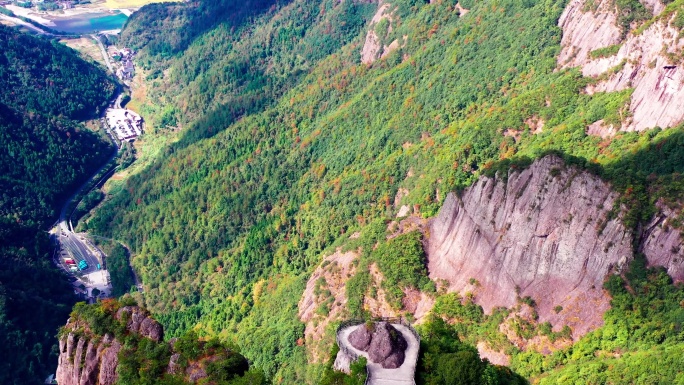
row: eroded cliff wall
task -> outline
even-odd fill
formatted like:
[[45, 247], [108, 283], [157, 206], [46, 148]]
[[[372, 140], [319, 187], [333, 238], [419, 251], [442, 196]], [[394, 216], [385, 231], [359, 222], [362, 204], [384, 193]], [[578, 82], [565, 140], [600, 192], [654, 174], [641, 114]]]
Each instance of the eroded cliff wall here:
[[[609, 297], [602, 288], [606, 275], [624, 268], [632, 255], [632, 235], [620, 222], [621, 213], [611, 211], [618, 196], [607, 183], [585, 171], [566, 166], [561, 159], [549, 155], [522, 171], [511, 171], [507, 178], [482, 178], [459, 196], [452, 194], [448, 196], [438, 216], [431, 221], [426, 245], [430, 277], [436, 280], [445, 279], [452, 291], [474, 291], [476, 301], [488, 312], [498, 306], [513, 307], [520, 297], [532, 297], [536, 303], [540, 322], [549, 321], [558, 329], [567, 323], [577, 337], [602, 324], [602, 313], [609, 308]], [[479, 283], [471, 286], [471, 278]], [[560, 305], [564, 310], [553, 310]]]
[[[684, 85], [681, 61], [684, 42], [674, 21], [679, 8], [664, 13], [665, 7], [660, 0], [641, 0], [642, 5], [653, 15], [653, 19], [632, 24], [628, 28], [618, 25], [619, 13], [628, 11], [620, 8], [611, 0], [592, 1], [586, 0], [573, 0], [567, 6], [559, 20], [563, 33], [558, 64], [560, 68], [580, 67], [584, 76], [597, 78], [597, 82], [587, 88], [587, 92], [611, 92], [634, 88], [627, 116], [620, 127], [604, 127], [602, 132], [593, 126], [590, 133], [604, 136], [617, 130], [638, 131], [656, 127], [666, 128], [674, 126], [684, 121]], [[598, 49], [607, 49], [604, 53]]]
[[[123, 345], [110, 334], [102, 336], [93, 336], [88, 325], [76, 320], [69, 320], [65, 328], [70, 331], [58, 341], [60, 347], [56, 377], [57, 382], [61, 385], [111, 385], [115, 383], [118, 377], [116, 371], [118, 364], [118, 356]], [[116, 319], [125, 319], [128, 331], [151, 339], [156, 342], [161, 342], [163, 331], [162, 326], [156, 321], [149, 317], [148, 313], [135, 306], [124, 306], [116, 314]]]
[[426, 248], [430, 277], [434, 280], [446, 280], [450, 291], [474, 293], [476, 302], [488, 312], [497, 306], [513, 307], [524, 297], [531, 297], [535, 302], [540, 322], [550, 321], [556, 330], [567, 324], [576, 338], [601, 325], [603, 313], [610, 307], [610, 298], [602, 288], [608, 274], [623, 272], [637, 253], [642, 253], [650, 266], [663, 266], [675, 281], [684, 281], [684, 259], [681, 230], [675, 227], [677, 214], [659, 201], [657, 212], [650, 222], [639, 226], [639, 234], [633, 234], [621, 221], [626, 209], [617, 207], [618, 193], [612, 190], [611, 185], [591, 173], [567, 165], [557, 156], [548, 156], [534, 162], [529, 168], [518, 171], [512, 169], [506, 177], [500, 174], [494, 178], [484, 177], [459, 195], [449, 193], [438, 216], [430, 221], [426, 233]]

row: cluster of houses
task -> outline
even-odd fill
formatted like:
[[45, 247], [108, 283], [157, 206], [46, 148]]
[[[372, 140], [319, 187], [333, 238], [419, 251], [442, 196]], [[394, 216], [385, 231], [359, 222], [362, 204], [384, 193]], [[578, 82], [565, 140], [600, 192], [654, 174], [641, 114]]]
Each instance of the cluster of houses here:
[[135, 73], [135, 69], [133, 61], [136, 52], [128, 48], [119, 49], [113, 46], [108, 47], [109, 55], [114, 59], [115, 63], [118, 63], [117, 67], [116, 74], [120, 79], [124, 81], [131, 80]]
[[[74, 7], [74, 5], [79, 3], [78, 1], [70, 0], [0, 0], [0, 6], [11, 5], [15, 5], [20, 6], [26, 8], [31, 8], [36, 7], [40, 10], [49, 10], [66, 9], [70, 9]], [[83, 1], [79, 2], [83, 4]]]
[[143, 133], [143, 120], [141, 116], [131, 110], [125, 109], [112, 109], [114, 108], [106, 110], [106, 121], [110, 129], [116, 136], [118, 140], [122, 142], [125, 141], [131, 142]]

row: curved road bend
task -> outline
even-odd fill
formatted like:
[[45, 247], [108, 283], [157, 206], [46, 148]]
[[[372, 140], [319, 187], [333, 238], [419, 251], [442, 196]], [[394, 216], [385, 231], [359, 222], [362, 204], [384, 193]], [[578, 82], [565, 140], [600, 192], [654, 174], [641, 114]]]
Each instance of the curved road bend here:
[[370, 375], [370, 379], [366, 384], [373, 385], [404, 385], [415, 384], [415, 372], [419, 349], [419, 343], [411, 331], [404, 325], [394, 323], [391, 325], [401, 332], [407, 342], [408, 346], [405, 352], [405, 359], [403, 364], [397, 369], [385, 369], [378, 363], [371, 362], [368, 358], [368, 353], [359, 350], [353, 347], [348, 341], [348, 336], [362, 324], [346, 327], [338, 332], [338, 340], [347, 349], [358, 355], [368, 359], [367, 367]]

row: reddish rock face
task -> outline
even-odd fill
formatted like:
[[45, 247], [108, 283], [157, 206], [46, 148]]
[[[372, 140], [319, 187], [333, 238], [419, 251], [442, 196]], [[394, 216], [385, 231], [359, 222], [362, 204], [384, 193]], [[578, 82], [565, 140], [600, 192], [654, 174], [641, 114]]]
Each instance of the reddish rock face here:
[[351, 333], [348, 338], [349, 343], [355, 348], [362, 351], [366, 351], [370, 345], [372, 334], [369, 330], [365, 324], [363, 324]]
[[[610, 136], [618, 129], [629, 131], [639, 131], [656, 127], [666, 128], [675, 126], [684, 120], [684, 71], [671, 63], [670, 57], [683, 49], [684, 44], [679, 37], [679, 30], [668, 23], [670, 16], [652, 23], [638, 33], [622, 30], [618, 25], [618, 9], [613, 0], [571, 0], [557, 22], [563, 33], [558, 63], [559, 68], [581, 67], [583, 76], [597, 78], [602, 76], [606, 79], [588, 87], [585, 92], [613, 92], [633, 88], [629, 109], [630, 118], [625, 120], [620, 127], [603, 127], [603, 121], [594, 122], [588, 128], [591, 135]], [[664, 4], [659, 0], [641, 0], [642, 4], [656, 16], [664, 10]], [[592, 57], [591, 51], [619, 45], [619, 50], [605, 57]]]
[[680, 282], [684, 281], [684, 247], [680, 230], [676, 229], [671, 226], [672, 219], [677, 218], [677, 213], [665, 206], [662, 202], [657, 202], [658, 212], [648, 225], [644, 226], [644, 230], [641, 236], [641, 250], [647, 258], [649, 265], [654, 266], [662, 266], [666, 268], [668, 273], [676, 282]]
[[405, 351], [408, 345], [402, 334], [391, 325], [382, 321], [376, 325], [368, 351], [370, 360], [374, 362], [381, 363], [382, 367], [386, 369], [394, 369], [399, 367], [403, 364], [405, 356]]
[[[74, 320], [70, 319], [65, 327], [70, 333], [60, 339], [59, 344], [60, 351], [56, 375], [56, 379], [60, 385], [114, 385], [118, 378], [117, 371], [119, 354], [122, 349], [121, 343], [109, 333], [102, 336], [96, 335], [90, 331], [88, 325], [81, 320]], [[197, 360], [188, 363], [187, 368], [178, 363], [181, 356], [174, 348], [175, 338], [169, 341], [172, 353], [167, 366], [166, 373], [181, 375], [189, 382], [194, 383], [208, 377], [207, 368], [209, 364], [223, 359], [227, 359], [234, 355], [238, 356], [240, 361], [231, 360], [235, 374], [241, 375], [249, 369], [249, 365], [246, 359], [238, 354], [227, 349], [213, 349], [211, 354], [202, 356]], [[116, 320], [125, 320], [129, 332], [134, 333], [162, 344], [163, 328], [158, 322], [151, 318], [145, 310], [135, 306], [127, 306], [119, 309], [115, 315]]]
[[[482, 178], [458, 197], [454, 193], [448, 196], [438, 216], [430, 222], [426, 244], [430, 278], [447, 280], [450, 291], [474, 293], [476, 302], [489, 312], [496, 306], [512, 307], [516, 305], [518, 297], [530, 296], [536, 303], [540, 322], [550, 321], [556, 329], [568, 324], [576, 338], [603, 324], [602, 315], [609, 307], [610, 298], [602, 288], [607, 275], [624, 267], [633, 254], [631, 233], [621, 224], [622, 211], [613, 216], [610, 212], [618, 196], [609, 185], [598, 177], [565, 164], [557, 157], [549, 156], [539, 160], [523, 171], [511, 171], [507, 178]], [[555, 306], [562, 306], [563, 310], [556, 313]]]
[[[514, 307], [519, 297], [533, 297], [540, 322], [552, 322], [555, 331], [568, 324], [576, 338], [603, 324], [602, 315], [610, 306], [608, 293], [602, 289], [605, 278], [610, 274], [623, 270], [634, 255], [632, 232], [624, 227], [621, 220], [626, 208], [612, 212], [618, 195], [607, 182], [587, 172], [568, 166], [558, 157], [548, 156], [535, 162], [526, 170], [509, 172], [508, 177], [482, 178], [458, 197], [454, 193], [448, 196], [438, 216], [431, 220], [426, 236], [426, 250], [430, 277], [435, 280], [447, 280], [449, 291], [474, 293], [475, 301], [489, 313], [496, 306]], [[667, 228], [668, 218], [675, 215], [662, 206], [660, 212], [643, 230], [640, 248], [651, 265], [665, 266], [676, 281], [684, 279], [684, 259], [681, 255], [682, 241], [678, 231]]]
[[56, 380], [61, 385], [113, 385], [117, 379], [116, 368], [118, 364], [118, 354], [121, 348], [121, 344], [109, 335], [105, 335], [99, 342], [87, 341], [83, 336], [76, 341], [75, 335], [70, 333], [67, 337], [60, 339], [60, 352], [56, 374]]
[[[56, 374], [56, 380], [61, 385], [113, 385], [117, 380], [118, 355], [122, 347], [121, 343], [108, 334], [100, 338], [87, 337], [83, 336], [78, 338], [71, 332], [59, 342], [60, 352]], [[120, 309], [116, 315], [117, 320], [127, 316], [127, 327], [129, 331], [158, 342], [162, 341], [163, 333], [163, 327], [142, 309], [134, 306], [127, 306]], [[71, 320], [67, 324], [68, 328]]]
[[163, 338], [163, 328], [157, 321], [149, 317], [148, 313], [135, 306], [125, 306], [117, 311], [116, 318], [120, 320], [123, 316], [128, 320], [127, 327], [129, 331], [139, 334], [144, 337], [149, 338], [157, 342], [161, 341]]
[[408, 345], [401, 333], [394, 328], [391, 324], [384, 322], [380, 322], [373, 325], [373, 331], [369, 330], [366, 324], [361, 325], [349, 335], [348, 340], [353, 347], [362, 351], [368, 352], [370, 361], [381, 364], [384, 369], [394, 369], [399, 367], [403, 364], [405, 357], [405, 351]]

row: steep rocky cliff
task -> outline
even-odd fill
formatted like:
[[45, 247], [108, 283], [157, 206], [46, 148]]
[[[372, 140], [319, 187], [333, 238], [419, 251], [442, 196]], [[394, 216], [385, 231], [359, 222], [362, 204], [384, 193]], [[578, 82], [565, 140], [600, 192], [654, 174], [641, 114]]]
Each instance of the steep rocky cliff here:
[[118, 364], [118, 355], [121, 349], [121, 343], [113, 338], [111, 334], [107, 334], [99, 341], [81, 336], [77, 337], [75, 333], [70, 333], [65, 337], [61, 338], [59, 344], [60, 352], [56, 377], [58, 384], [63, 385], [110, 385], [115, 383], [117, 379], [116, 369]]
[[[669, 226], [675, 215], [667, 208], [659, 204], [660, 211], [639, 235], [634, 249], [633, 234], [620, 222], [625, 209], [616, 207], [617, 193], [612, 190], [610, 184], [587, 172], [566, 165], [556, 156], [548, 156], [534, 162], [529, 168], [493, 178], [484, 177], [459, 195], [450, 193], [437, 217], [430, 221], [426, 246], [431, 279], [446, 279], [450, 290], [464, 293], [472, 290], [478, 303], [488, 312], [497, 306], [512, 307], [522, 298], [530, 297], [535, 301], [540, 322], [549, 321], [558, 329], [564, 325], [570, 325], [576, 338], [602, 324], [602, 315], [609, 307], [610, 298], [602, 288], [607, 274], [623, 272], [627, 264], [640, 250], [652, 266], [664, 266], [675, 280], [684, 280], [684, 260], [681, 253], [681, 232]], [[479, 283], [473, 286], [471, 277]]]
[[111, 385], [117, 383], [123, 373], [126, 383], [135, 383], [138, 375], [147, 378], [159, 378], [174, 375], [176, 379], [174, 383], [194, 383], [205, 378], [210, 384], [216, 374], [225, 380], [243, 375], [248, 368], [247, 361], [240, 355], [222, 347], [219, 343], [198, 341], [196, 335], [190, 334], [167, 343], [162, 341], [163, 327], [143, 309], [136, 306], [121, 306], [115, 301], [110, 301], [103, 304], [89, 305], [78, 305], [62, 331], [62, 336], [59, 341], [59, 354], [56, 380], [61, 385]]
[[[602, 324], [602, 313], [609, 308], [609, 298], [602, 288], [605, 275], [624, 268], [632, 255], [631, 234], [621, 223], [622, 212], [615, 214], [612, 209], [619, 194], [612, 191], [610, 185], [593, 175], [565, 165], [561, 159], [549, 155], [522, 171], [511, 171], [507, 177], [482, 178], [459, 196], [452, 194], [448, 196], [438, 216], [430, 223], [427, 244], [430, 278], [448, 280], [450, 291], [474, 291], [476, 302], [488, 311], [498, 306], [513, 307], [519, 298], [530, 296], [536, 303], [540, 321], [550, 321], [557, 328], [567, 323], [577, 336]], [[471, 283], [471, 277], [480, 282], [475, 288]], [[564, 309], [556, 313], [556, 306]]]
[[605, 127], [601, 130], [593, 126], [589, 132], [601, 135], [601, 131], [613, 131], [619, 129], [630, 131], [638, 131], [659, 126], [663, 128], [675, 126], [684, 120], [684, 82], [680, 63], [684, 45], [674, 18], [683, 10], [674, 7], [665, 12], [665, 6], [658, 0], [641, 1], [643, 5], [654, 17], [650, 20], [632, 24], [632, 31], [623, 31], [618, 24], [619, 12], [628, 12], [618, 8], [613, 0], [594, 1], [572, 0], [558, 21], [563, 33], [558, 63], [561, 68], [580, 67], [584, 76], [597, 78], [597, 83], [587, 87], [587, 92], [612, 92], [633, 88], [629, 108], [621, 127]]
[[684, 281], [684, 252], [682, 241], [681, 230], [674, 228], [673, 225], [677, 216], [673, 210], [665, 206], [661, 201], [657, 203], [658, 212], [648, 224], [644, 228], [641, 238], [641, 251], [646, 257], [650, 266], [662, 266], [666, 268], [669, 275], [676, 281]]

